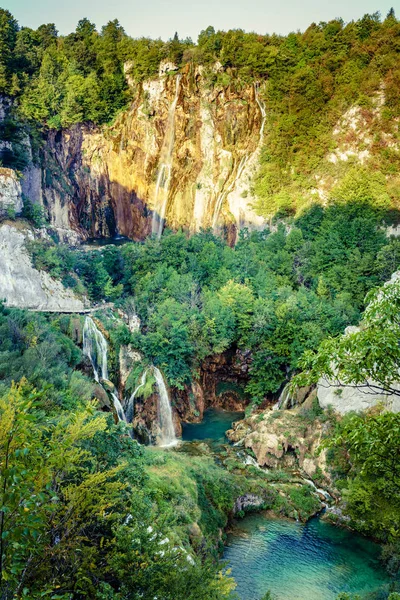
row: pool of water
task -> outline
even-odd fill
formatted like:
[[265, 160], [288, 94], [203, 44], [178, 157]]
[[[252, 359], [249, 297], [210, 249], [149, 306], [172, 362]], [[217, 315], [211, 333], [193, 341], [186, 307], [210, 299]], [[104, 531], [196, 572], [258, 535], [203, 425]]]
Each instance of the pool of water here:
[[183, 423], [182, 440], [185, 441], [211, 440], [218, 441], [223, 441], [225, 438], [225, 432], [232, 427], [232, 423], [244, 417], [244, 413], [240, 412], [234, 412], [226, 411], [214, 408], [209, 408], [204, 413], [203, 421], [200, 423]]
[[249, 516], [237, 523], [233, 532], [229, 535], [223, 558], [228, 562], [237, 583], [236, 592], [241, 600], [259, 600], [270, 590], [273, 600], [335, 600], [339, 592], [358, 593], [363, 598], [375, 598], [373, 592], [390, 581], [379, 561], [380, 547], [368, 539], [348, 531], [323, 522], [317, 517], [305, 524], [259, 515]]
[[89, 238], [85, 240], [84, 245], [89, 246], [98, 247], [102, 247], [110, 245], [114, 245], [116, 246], [123, 245], [133, 241], [129, 238], [121, 235], [117, 235], [111, 238]]

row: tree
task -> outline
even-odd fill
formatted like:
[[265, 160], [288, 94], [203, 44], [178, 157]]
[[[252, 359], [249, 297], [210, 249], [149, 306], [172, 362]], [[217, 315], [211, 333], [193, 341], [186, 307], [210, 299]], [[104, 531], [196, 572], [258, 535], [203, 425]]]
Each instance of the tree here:
[[328, 441], [328, 446], [346, 457], [348, 466], [347, 481], [340, 487], [344, 486], [343, 497], [346, 504], [346, 512], [357, 524], [357, 528], [365, 533], [374, 535], [386, 542], [394, 542], [400, 538], [400, 414], [384, 412], [375, 409], [364, 415], [350, 415], [337, 425], [337, 433]]
[[5, 94], [9, 93], [9, 87], [11, 83], [14, 54], [15, 45], [19, 28], [17, 22], [8, 10], [0, 9], [0, 93]]
[[329, 338], [322, 342], [317, 352], [307, 351], [299, 365], [304, 371], [293, 379], [293, 387], [315, 383], [323, 376], [337, 385], [350, 385], [371, 393], [382, 393], [400, 395], [400, 392], [394, 384], [399, 380], [400, 358], [400, 346], [399, 342], [400, 334], [400, 280], [399, 276], [394, 276], [391, 281], [367, 296], [369, 303], [364, 313], [360, 327], [355, 331], [351, 331], [337, 338]]

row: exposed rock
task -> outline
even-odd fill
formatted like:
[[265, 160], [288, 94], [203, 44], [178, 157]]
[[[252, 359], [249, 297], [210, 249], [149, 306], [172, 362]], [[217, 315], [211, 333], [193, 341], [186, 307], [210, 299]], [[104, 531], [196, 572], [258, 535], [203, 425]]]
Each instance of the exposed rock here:
[[142, 358], [139, 352], [138, 352], [130, 345], [126, 346], [122, 345], [119, 352], [119, 360], [120, 382], [123, 388], [125, 388], [125, 385], [131, 371], [137, 362], [141, 362]]
[[[63, 240], [74, 242], [73, 233], [83, 239], [94, 237], [112, 237], [118, 233], [139, 241], [151, 232], [152, 211], [155, 206], [156, 184], [169, 117], [169, 112], [176, 90], [176, 75], [164, 75], [177, 69], [172, 63], [162, 63], [159, 77], [145, 82], [140, 86], [132, 85], [134, 99], [130, 107], [118, 116], [112, 126], [98, 127], [80, 124], [60, 132], [49, 132], [43, 152], [41, 170], [32, 164], [25, 170], [24, 193], [34, 202], [42, 203], [48, 211], [49, 220]], [[226, 236], [233, 242], [241, 226], [264, 227], [266, 222], [253, 212], [250, 181], [258, 165], [258, 153], [262, 143], [265, 115], [256, 88], [250, 85], [236, 90], [234, 86], [210, 88], [199, 70], [186, 69], [181, 76], [174, 121], [172, 164], [166, 210], [166, 223], [173, 228], [183, 227], [192, 231], [209, 226], [224, 228]], [[127, 64], [125, 68], [128, 78], [131, 65]]]
[[[155, 444], [160, 431], [159, 430], [159, 422], [158, 418], [159, 406], [159, 400], [158, 393], [154, 392], [148, 398], [138, 397], [135, 401], [135, 415], [133, 421], [133, 427], [136, 435], [141, 442], [146, 443]], [[181, 422], [174, 406], [172, 406], [172, 414], [175, 431], [177, 438], [181, 435], [182, 431]]]
[[6, 216], [10, 213], [16, 216], [20, 215], [23, 208], [21, 184], [15, 172], [11, 169], [0, 167], [0, 217]]
[[263, 498], [255, 494], [249, 493], [237, 498], [235, 502], [234, 509], [234, 514], [251, 509], [259, 508], [263, 506], [264, 502]]
[[[326, 408], [330, 407], [340, 414], [345, 414], [352, 411], [358, 412], [367, 410], [378, 404], [382, 404], [388, 410], [395, 412], [400, 412], [400, 395], [378, 393], [374, 387], [374, 382], [368, 382], [371, 387], [343, 386], [332, 384], [325, 379], [321, 379], [318, 384], [318, 400], [321, 407]], [[392, 387], [400, 391], [400, 384], [396, 383]]]
[[119, 316], [125, 323], [128, 327], [132, 334], [140, 330], [141, 322], [134, 309], [134, 304], [132, 301], [132, 306], [128, 308], [128, 307], [124, 310], [118, 308], [117, 312]]
[[252, 359], [250, 351], [243, 352], [232, 349], [222, 354], [206, 358], [201, 367], [200, 378], [200, 384], [203, 391], [205, 404], [206, 407], [215, 406], [228, 410], [232, 410], [243, 411], [248, 403], [249, 399], [244, 392], [244, 388], [248, 380], [248, 374]]
[[70, 290], [64, 287], [60, 281], [54, 279], [46, 272], [37, 270], [32, 266], [30, 258], [25, 247], [26, 239], [33, 239], [33, 233], [27, 229], [22, 229], [4, 222], [0, 227], [0, 298], [5, 299], [6, 306], [53, 312], [82, 312], [85, 308], [84, 302], [80, 299]]
[[296, 389], [293, 393], [290, 389], [290, 381], [284, 387], [280, 395], [277, 403], [275, 404], [274, 409], [279, 409], [284, 410], [292, 408], [296, 406], [302, 405], [305, 401], [309, 399], [313, 400], [317, 396], [314, 386], [306, 386]]
[[328, 479], [328, 475], [326, 467], [326, 451], [319, 448], [323, 432], [323, 424], [317, 420], [310, 422], [304, 419], [300, 413], [301, 408], [290, 410], [277, 411], [267, 410], [235, 423], [232, 430], [227, 432], [228, 438], [237, 444], [241, 441], [244, 447], [252, 451], [260, 467], [299, 469], [304, 471], [308, 476], [313, 477], [317, 471]]
[[102, 410], [112, 411], [113, 407], [112, 403], [108, 395], [105, 390], [100, 384], [96, 384], [95, 387], [94, 393], [94, 397], [98, 402], [98, 407], [101, 411]]

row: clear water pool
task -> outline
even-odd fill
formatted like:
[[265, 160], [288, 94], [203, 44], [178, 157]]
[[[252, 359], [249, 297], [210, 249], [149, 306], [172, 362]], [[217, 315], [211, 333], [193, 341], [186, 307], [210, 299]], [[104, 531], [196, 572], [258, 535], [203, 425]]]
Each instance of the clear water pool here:
[[223, 441], [225, 438], [225, 432], [232, 427], [233, 422], [243, 418], [244, 413], [240, 412], [234, 412], [226, 411], [214, 408], [209, 408], [204, 413], [203, 421], [200, 423], [189, 423], [183, 424], [182, 440], [185, 441], [211, 440], [218, 441]]
[[233, 533], [229, 535], [223, 558], [228, 562], [237, 583], [236, 592], [241, 600], [259, 600], [268, 590], [276, 600], [335, 600], [339, 592], [358, 593], [363, 598], [375, 598], [374, 592], [390, 581], [379, 561], [380, 547], [364, 537], [334, 526], [315, 518], [305, 524], [269, 517], [262, 514], [247, 517], [237, 523]]

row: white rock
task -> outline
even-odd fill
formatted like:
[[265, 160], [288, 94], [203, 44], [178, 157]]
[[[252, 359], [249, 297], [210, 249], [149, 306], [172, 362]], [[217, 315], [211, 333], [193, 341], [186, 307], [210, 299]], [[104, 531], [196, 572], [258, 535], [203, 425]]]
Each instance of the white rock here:
[[10, 209], [14, 211], [15, 215], [21, 214], [23, 206], [21, 189], [21, 185], [16, 174], [12, 169], [4, 168], [0, 168], [0, 214], [5, 214]]
[[74, 295], [72, 291], [64, 287], [60, 281], [54, 279], [46, 272], [37, 270], [32, 266], [30, 257], [25, 247], [26, 239], [33, 238], [32, 232], [18, 230], [9, 224], [2, 224], [0, 228], [0, 298], [5, 300], [6, 306], [53, 312], [82, 312], [85, 308], [83, 301]]

